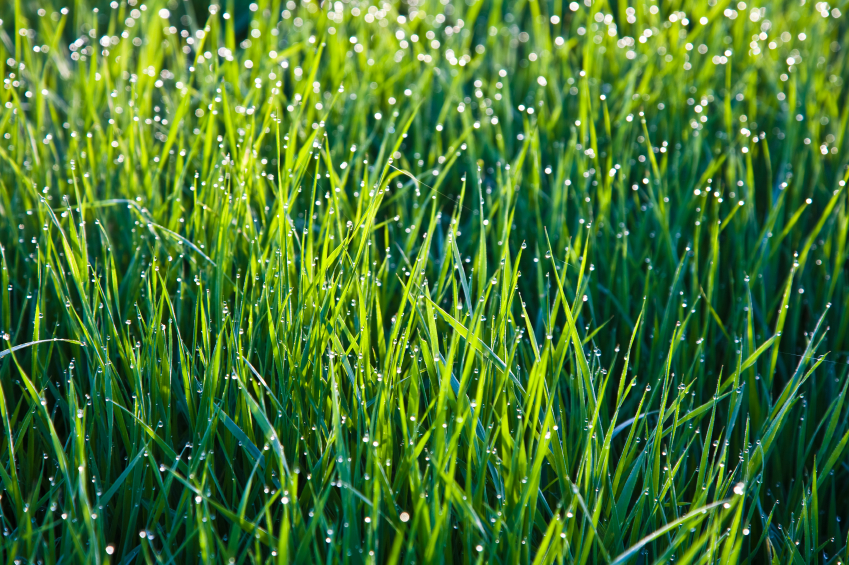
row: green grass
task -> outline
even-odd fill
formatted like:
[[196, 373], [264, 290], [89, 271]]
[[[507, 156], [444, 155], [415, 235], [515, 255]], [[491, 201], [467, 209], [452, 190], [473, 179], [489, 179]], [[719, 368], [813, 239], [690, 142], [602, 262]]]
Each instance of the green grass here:
[[176, 0], [102, 3], [2, 2], [0, 118], [0, 386], [0, 560], [5, 563], [232, 563], [835, 564], [849, 562], [849, 364], [847, 65], [847, 4], [770, 0], [753, 7], [721, 0], [624, 1], [422, 0], [372, 6], [355, 0], [206, 7]]

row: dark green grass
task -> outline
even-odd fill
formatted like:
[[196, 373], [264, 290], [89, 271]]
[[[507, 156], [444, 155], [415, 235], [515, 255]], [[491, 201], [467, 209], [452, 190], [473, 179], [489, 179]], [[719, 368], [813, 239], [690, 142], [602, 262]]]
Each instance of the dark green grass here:
[[422, 1], [375, 5], [348, 1], [204, 7], [174, 0], [90, 5], [16, 1], [0, 4], [0, 104], [0, 335], [0, 482], [0, 560], [9, 563], [681, 563], [844, 563], [849, 536], [847, 196], [847, 5], [769, 0], [755, 6], [710, 0], [662, 2]]

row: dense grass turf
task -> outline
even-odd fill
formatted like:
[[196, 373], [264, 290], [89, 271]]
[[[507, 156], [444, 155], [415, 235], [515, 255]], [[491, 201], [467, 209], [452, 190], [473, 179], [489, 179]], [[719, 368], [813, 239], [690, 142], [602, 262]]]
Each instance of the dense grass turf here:
[[102, 3], [9, 0], [2, 3], [0, 155], [0, 330], [1, 560], [10, 563], [718, 563], [835, 564], [848, 561], [849, 485], [847, 211], [847, 57], [845, 4], [768, 0], [754, 7], [722, 0], [634, 1], [417, 0], [372, 6], [356, 0], [209, 6], [159, 0]]

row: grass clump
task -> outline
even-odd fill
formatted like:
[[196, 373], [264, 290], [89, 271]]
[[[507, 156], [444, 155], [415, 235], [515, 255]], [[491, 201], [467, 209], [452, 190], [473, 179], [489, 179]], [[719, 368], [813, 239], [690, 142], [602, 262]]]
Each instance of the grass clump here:
[[0, 124], [0, 287], [1, 554], [8, 563], [681, 563], [845, 563], [849, 493], [847, 206], [846, 20], [838, 6], [820, 2], [608, 2], [410, 0], [372, 5], [354, 0], [212, 4], [157, 0], [102, 3], [15, 2], [1, 5], [0, 64], [4, 78]]

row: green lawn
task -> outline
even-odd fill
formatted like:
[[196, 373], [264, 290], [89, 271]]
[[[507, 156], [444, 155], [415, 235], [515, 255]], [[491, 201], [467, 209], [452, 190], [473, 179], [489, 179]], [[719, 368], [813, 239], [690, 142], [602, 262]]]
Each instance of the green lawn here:
[[849, 279], [848, 124], [849, 2], [688, 0], [581, 0], [408, 0], [371, 6], [358, 0], [206, 4], [181, 0], [114, 1], [6, 0], [0, 3], [0, 233], [2, 276], [0, 291], [0, 563], [21, 564], [113, 563], [720, 564], [751, 563], [836, 565], [849, 562]]

